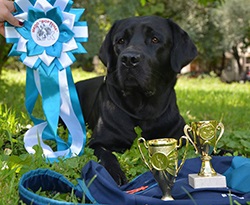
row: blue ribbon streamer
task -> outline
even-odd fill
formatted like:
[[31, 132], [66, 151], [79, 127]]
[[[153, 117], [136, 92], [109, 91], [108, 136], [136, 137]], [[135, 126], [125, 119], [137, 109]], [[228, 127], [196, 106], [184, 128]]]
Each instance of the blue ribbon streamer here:
[[38, 90], [36, 86], [34, 74], [33, 72], [34, 70], [30, 68], [27, 68], [26, 71], [26, 82], [29, 82], [27, 83], [26, 84], [26, 88], [25, 105], [29, 115], [34, 124], [36, 125], [41, 123], [45, 121], [42, 119], [37, 118], [32, 115], [34, 108], [38, 98], [39, 94]]
[[60, 95], [58, 77], [58, 70], [54, 68], [48, 77], [47, 73], [43, 70], [45, 69], [38, 69], [40, 78], [41, 91], [42, 99], [42, 105], [44, 114], [54, 136], [56, 136], [57, 132], [57, 128], [59, 119], [60, 111]]

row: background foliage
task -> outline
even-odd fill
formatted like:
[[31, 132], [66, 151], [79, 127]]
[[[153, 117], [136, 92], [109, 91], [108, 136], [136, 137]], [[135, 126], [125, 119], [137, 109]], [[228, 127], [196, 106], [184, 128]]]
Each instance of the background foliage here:
[[233, 53], [233, 48], [243, 42], [244, 48], [249, 45], [250, 39], [250, 22], [249, 13], [250, 1], [248, 0], [225, 0], [191, 0], [187, 1], [179, 0], [129, 0], [125, 1], [119, 0], [106, 0], [102, 1], [98, 0], [84, 1], [75, 0], [79, 5], [85, 7], [87, 12], [84, 18], [86, 18], [90, 26], [90, 36], [89, 43], [86, 45], [89, 55], [84, 56], [90, 60], [83, 59], [82, 65], [85, 62], [92, 62], [92, 57], [98, 54], [99, 47], [105, 35], [115, 20], [117, 20], [136, 15], [158, 15], [167, 18], [171, 18], [187, 31], [197, 46], [199, 51], [199, 55], [197, 62], [202, 70], [205, 72], [214, 71], [219, 75], [224, 68], [224, 60], [223, 56], [226, 51]]
[[[74, 7], [82, 7], [86, 9], [84, 14], [81, 20], [87, 20], [89, 27], [89, 41], [85, 44], [88, 54], [82, 56], [78, 56], [76, 66], [81, 67], [86, 70], [93, 70], [92, 60], [95, 55], [98, 55], [99, 49], [104, 37], [113, 23], [117, 20], [128, 17], [146, 15], [158, 15], [163, 17], [172, 19], [187, 31], [197, 46], [199, 51], [199, 56], [197, 59], [200, 69], [205, 72], [214, 71], [219, 75], [224, 67], [224, 53], [227, 51], [237, 55], [233, 49], [242, 43], [241, 49], [245, 49], [250, 43], [250, 0], [191, 0], [187, 1], [179, 0], [118, 0], [75, 0]], [[2, 65], [6, 62], [7, 56], [10, 46], [6, 44], [3, 38], [0, 38], [0, 53], [2, 58], [0, 60], [0, 72], [2, 68]]]

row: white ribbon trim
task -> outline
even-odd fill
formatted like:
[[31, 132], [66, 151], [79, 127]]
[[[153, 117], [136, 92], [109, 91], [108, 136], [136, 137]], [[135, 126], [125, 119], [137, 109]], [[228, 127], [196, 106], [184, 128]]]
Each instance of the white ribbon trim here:
[[38, 70], [33, 70], [34, 76], [36, 87], [41, 97], [41, 85], [40, 81], [39, 72]]
[[88, 36], [88, 27], [86, 26], [75, 26], [73, 29], [73, 31], [75, 35], [74, 37], [79, 38], [84, 38], [82, 37], [87, 38]]
[[11, 27], [9, 26], [5, 26], [5, 37], [8, 38], [20, 38], [21, 36], [12, 25]]
[[25, 13], [19, 14], [14, 16], [18, 19], [24, 20], [24, 21], [28, 19], [28, 14], [26, 11]]
[[27, 52], [26, 45], [26, 43], [29, 41], [27, 40], [22, 37], [20, 37], [18, 42], [16, 50], [20, 52]]
[[45, 50], [40, 56], [39, 54], [39, 57], [47, 66], [51, 66], [50, 65], [53, 61], [55, 58], [55, 57], [47, 55]]
[[60, 115], [62, 119], [66, 125], [72, 137], [72, 144], [70, 148], [73, 155], [74, 156], [78, 155], [81, 151], [84, 144], [84, 136], [82, 128], [80, 123], [73, 109], [70, 97], [69, 89], [67, 79], [66, 70], [64, 69], [60, 71], [59, 72], [59, 78], [61, 102], [60, 113]]
[[62, 52], [60, 58], [58, 58], [59, 61], [63, 68], [65, 68], [71, 65], [73, 62], [70, 57], [69, 57], [67, 53]]
[[25, 0], [17, 0], [15, 1], [18, 5], [24, 12], [28, 12], [29, 7], [30, 7], [34, 6], [27, 0], [23, 1]]
[[70, 13], [66, 12], [62, 12], [64, 21], [63, 20], [63, 24], [67, 25], [69, 29], [70, 28], [72, 30], [74, 25], [75, 19], [75, 14]]
[[77, 49], [78, 48], [78, 44], [77, 46], [75, 39], [73, 37], [69, 42], [65, 43], [63, 43], [63, 51], [65, 52]]
[[44, 12], [45, 10], [45, 13], [49, 10], [53, 8], [53, 6], [46, 0], [39, 0], [35, 2], [34, 8], [43, 10]]
[[34, 151], [33, 146], [41, 144], [40, 145], [43, 150], [43, 153], [45, 158], [54, 158], [63, 157], [68, 155], [70, 151], [69, 149], [66, 150], [53, 152], [53, 151], [49, 146], [44, 143], [42, 139], [42, 135], [43, 131], [47, 125], [47, 122], [43, 122], [45, 123], [42, 123], [33, 127], [26, 132], [24, 136], [24, 145], [26, 149], [30, 154], [34, 154], [35, 153], [35, 149]]
[[59, 6], [61, 10], [64, 11], [64, 10], [68, 4], [69, 1], [67, 0], [56, 0], [54, 4], [54, 7], [58, 6], [58, 8]]
[[23, 63], [27, 66], [31, 68], [33, 68], [37, 60], [38, 60], [38, 56], [30, 56], [32, 57], [27, 56], [23, 61]]

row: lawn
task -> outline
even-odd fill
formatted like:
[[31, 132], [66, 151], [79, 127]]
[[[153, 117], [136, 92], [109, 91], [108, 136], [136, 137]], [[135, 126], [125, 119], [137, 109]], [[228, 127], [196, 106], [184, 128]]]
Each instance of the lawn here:
[[218, 78], [211, 77], [199, 78], [189, 78], [183, 77], [180, 78], [176, 87], [178, 102], [180, 110], [186, 121], [187, 122], [202, 120], [209, 120], [214, 119], [222, 122], [225, 127], [225, 132], [219, 144], [219, 146], [226, 149], [230, 149], [235, 152], [238, 152], [243, 155], [249, 157], [250, 155], [250, 115], [250, 83], [241, 84], [239, 83], [226, 84], [221, 82]]
[[[81, 169], [88, 160], [92, 159], [96, 160], [91, 149], [86, 148], [83, 156], [70, 159], [58, 163], [50, 164], [45, 163], [41, 155], [41, 150], [37, 147], [37, 153], [34, 155], [27, 154], [23, 147], [23, 135], [28, 126], [31, 122], [26, 112], [24, 105], [25, 79], [25, 71], [4, 71], [0, 79], [0, 145], [2, 149], [0, 151], [0, 167], [2, 168], [0, 172], [0, 195], [2, 204], [18, 204], [18, 182], [22, 174], [30, 170], [38, 168], [48, 168], [61, 173], [73, 182], [80, 176]], [[176, 88], [178, 102], [180, 111], [187, 123], [193, 121], [214, 119], [222, 122], [225, 127], [225, 132], [218, 146], [221, 148], [232, 150], [235, 155], [239, 155], [250, 156], [250, 116], [250, 83], [241, 84], [237, 83], [227, 84], [221, 82], [217, 77], [205, 76], [197, 78], [189, 78], [185, 76], [180, 76]], [[122, 155], [118, 154], [117, 155], [127, 175], [130, 179], [147, 170], [140, 159], [137, 148], [133, 146], [133, 149]], [[95, 74], [83, 72], [79, 69], [73, 69], [73, 74], [75, 81], [95, 76]], [[194, 152], [191, 148], [188, 157], [194, 156]], [[41, 112], [38, 103], [37, 112]]]

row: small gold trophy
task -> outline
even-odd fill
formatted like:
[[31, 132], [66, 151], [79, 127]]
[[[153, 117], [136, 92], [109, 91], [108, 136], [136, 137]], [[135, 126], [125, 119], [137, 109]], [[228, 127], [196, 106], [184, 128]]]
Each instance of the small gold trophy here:
[[[138, 146], [143, 160], [153, 174], [153, 175], [159, 186], [163, 194], [162, 199], [165, 201], [174, 199], [171, 195], [171, 190], [175, 182], [175, 179], [178, 173], [185, 161], [186, 154], [188, 146], [188, 141], [186, 136], [180, 137], [179, 145], [177, 144], [178, 140], [171, 138], [166, 138], [150, 140], [146, 141], [144, 138], [140, 137], [138, 140]], [[182, 139], [186, 139], [186, 148], [181, 163], [178, 168], [178, 153], [177, 149], [182, 146]], [[141, 148], [142, 143], [147, 150], [149, 158], [149, 163], [146, 159]]]
[[[215, 187], [226, 187], [226, 181], [225, 177], [217, 173], [212, 166], [211, 161], [212, 157], [211, 156], [212, 151], [216, 152], [216, 147], [218, 142], [221, 138], [224, 132], [224, 125], [220, 122], [215, 121], [217, 120], [212, 120], [208, 121], [204, 121], [192, 122], [191, 125], [185, 125], [184, 132], [187, 137], [193, 145], [196, 151], [196, 154], [201, 154], [201, 168], [199, 174], [189, 174], [189, 183], [192, 187], [196, 188]], [[194, 141], [191, 140], [190, 133]]]

